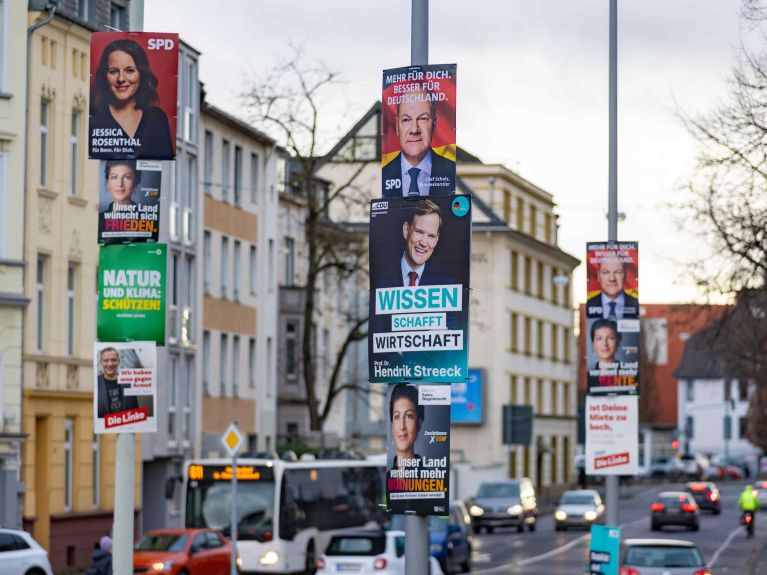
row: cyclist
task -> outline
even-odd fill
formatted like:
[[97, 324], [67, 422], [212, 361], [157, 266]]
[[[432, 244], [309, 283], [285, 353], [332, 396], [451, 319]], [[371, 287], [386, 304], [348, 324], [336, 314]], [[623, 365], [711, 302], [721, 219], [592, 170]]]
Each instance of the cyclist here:
[[[746, 485], [738, 500], [738, 506], [742, 513], [742, 521], [746, 524], [747, 528], [748, 537], [752, 537], [754, 528], [755, 514], [759, 507], [758, 499], [751, 485]], [[747, 521], [747, 515], [750, 515], [750, 525]]]

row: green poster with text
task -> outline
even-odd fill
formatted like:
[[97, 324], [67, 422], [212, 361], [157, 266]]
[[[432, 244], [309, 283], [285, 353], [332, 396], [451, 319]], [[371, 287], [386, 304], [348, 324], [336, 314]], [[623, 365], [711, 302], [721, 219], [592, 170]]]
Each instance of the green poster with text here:
[[167, 246], [163, 244], [128, 244], [104, 246], [100, 248], [98, 277], [99, 297], [97, 320], [97, 340], [102, 341], [118, 342], [125, 341], [153, 341], [162, 346], [165, 340], [165, 303]]

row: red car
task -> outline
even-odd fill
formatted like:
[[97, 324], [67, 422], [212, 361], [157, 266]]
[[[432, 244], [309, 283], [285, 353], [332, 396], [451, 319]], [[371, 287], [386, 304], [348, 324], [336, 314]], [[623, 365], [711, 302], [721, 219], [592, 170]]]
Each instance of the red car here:
[[134, 546], [133, 562], [135, 574], [144, 573], [148, 575], [228, 575], [230, 568], [231, 542], [218, 532], [210, 529], [161, 529], [147, 532]]

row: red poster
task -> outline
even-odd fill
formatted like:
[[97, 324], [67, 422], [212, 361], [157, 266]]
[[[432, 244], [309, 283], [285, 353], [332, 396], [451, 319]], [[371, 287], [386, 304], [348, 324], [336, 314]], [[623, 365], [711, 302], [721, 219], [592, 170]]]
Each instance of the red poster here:
[[174, 33], [128, 32], [100, 32], [91, 34], [90, 66], [89, 157], [95, 159], [140, 159], [171, 160], [175, 158], [175, 141], [177, 113], [178, 55], [178, 35]]

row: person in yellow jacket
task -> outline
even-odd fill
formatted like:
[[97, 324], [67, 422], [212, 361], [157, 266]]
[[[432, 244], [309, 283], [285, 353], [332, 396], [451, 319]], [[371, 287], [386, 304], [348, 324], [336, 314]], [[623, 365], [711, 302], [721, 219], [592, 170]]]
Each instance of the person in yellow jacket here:
[[748, 530], [748, 536], [751, 537], [753, 535], [754, 523], [756, 515], [755, 514], [759, 507], [759, 503], [756, 493], [751, 485], [747, 485], [739, 496], [738, 505], [742, 513], [743, 521], [745, 523], [747, 513], [751, 513], [751, 524]]

